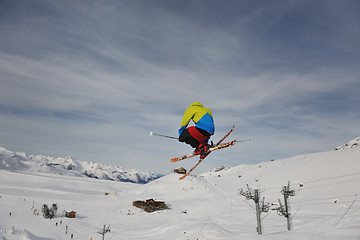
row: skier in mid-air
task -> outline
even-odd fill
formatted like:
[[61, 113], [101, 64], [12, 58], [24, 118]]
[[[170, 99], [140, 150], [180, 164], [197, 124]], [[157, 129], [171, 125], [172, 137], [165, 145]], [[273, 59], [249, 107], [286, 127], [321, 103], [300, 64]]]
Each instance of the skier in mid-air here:
[[[205, 108], [200, 102], [193, 102], [186, 110], [184, 114], [181, 122], [181, 126], [179, 130], [179, 141], [184, 142], [190, 145], [195, 149], [193, 154], [201, 154], [202, 158], [211, 146], [208, 142], [211, 136], [215, 131], [214, 122], [211, 110], [209, 108]], [[195, 124], [195, 126], [187, 127], [190, 121], [191, 119]]]

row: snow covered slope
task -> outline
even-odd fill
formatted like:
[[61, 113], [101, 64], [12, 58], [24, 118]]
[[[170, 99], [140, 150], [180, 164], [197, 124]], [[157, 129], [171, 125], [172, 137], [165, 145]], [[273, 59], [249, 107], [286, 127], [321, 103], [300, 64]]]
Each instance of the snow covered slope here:
[[16, 153], [2, 147], [0, 147], [0, 169], [31, 173], [35, 173], [39, 172], [44, 173], [51, 173], [53, 174], [86, 177], [85, 176], [93, 178], [117, 181], [139, 183], [146, 183], [160, 177], [160, 175], [155, 173], [138, 171], [139, 170], [125, 170], [120, 167], [113, 167], [108, 165], [104, 165], [96, 163], [81, 162], [71, 157], [34, 156], [29, 154], [29, 156], [24, 153]]
[[[262, 214], [263, 235], [259, 238], [267, 240], [303, 239], [326, 240], [344, 239], [353, 240], [360, 238], [360, 177], [360, 146], [341, 150], [310, 154], [251, 165], [240, 165], [236, 167], [224, 167], [196, 176], [190, 176], [182, 181], [178, 180], [179, 174], [170, 174], [146, 184], [137, 184], [41, 173], [29, 175], [23, 173], [0, 170], [0, 239], [45, 239], [49, 240], [69, 239], [71, 234], [77, 239], [102, 239], [97, 232], [110, 225], [111, 232], [105, 234], [105, 239], [170, 239], [175, 240], [215, 239], [244, 240], [257, 239], [255, 207], [254, 201], [250, 200], [239, 194], [239, 189], [260, 189], [261, 199], [265, 198], [265, 202], [277, 204], [279, 199], [284, 203], [281, 190], [290, 180], [291, 188], [296, 194], [290, 198], [293, 231], [288, 231], [286, 219], [275, 211]], [[150, 198], [164, 201], [172, 209], [150, 213], [131, 206], [134, 200], [145, 200]], [[56, 218], [50, 220], [32, 214], [32, 208], [37, 209], [43, 204], [50, 205], [57, 202], [59, 210]], [[77, 212], [77, 218], [69, 219], [62, 216], [63, 210]], [[273, 204], [272, 210], [280, 206]], [[68, 234], [64, 233], [68, 225]]]

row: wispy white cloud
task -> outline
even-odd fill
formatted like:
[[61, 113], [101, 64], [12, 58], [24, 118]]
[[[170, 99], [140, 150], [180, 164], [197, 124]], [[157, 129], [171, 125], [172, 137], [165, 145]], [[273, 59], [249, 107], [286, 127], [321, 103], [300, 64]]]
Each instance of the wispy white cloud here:
[[146, 170], [165, 172], [174, 167], [168, 163], [168, 158], [191, 151], [189, 147], [176, 142], [147, 136], [148, 131], [158, 131], [165, 134], [176, 135], [183, 112], [192, 101], [200, 101], [212, 109], [217, 129], [214, 139], [220, 137], [235, 123], [238, 127], [234, 137], [254, 137], [256, 142], [214, 155], [208, 164], [209, 169], [219, 163], [218, 158], [226, 159], [220, 164], [235, 164], [239, 158], [249, 162], [329, 149], [359, 135], [360, 129], [355, 120], [359, 116], [357, 107], [359, 103], [359, 55], [358, 42], [360, 35], [355, 26], [360, 22], [357, 10], [360, 4], [355, 1], [338, 2], [288, 1], [257, 2], [249, 1], [231, 1], [224, 5], [221, 1], [188, 1], [184, 2], [170, 1], [33, 1], [29, 2], [5, 1], [0, 7], [0, 75], [0, 145], [35, 154], [43, 153], [74, 156], [86, 161], [97, 161]]

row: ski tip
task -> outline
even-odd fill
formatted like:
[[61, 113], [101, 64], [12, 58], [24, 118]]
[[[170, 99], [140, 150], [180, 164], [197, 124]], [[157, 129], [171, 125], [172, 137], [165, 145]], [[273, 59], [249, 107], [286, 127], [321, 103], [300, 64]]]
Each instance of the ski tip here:
[[186, 174], [184, 175], [183, 176], [179, 178], [179, 180], [183, 180], [187, 175]]

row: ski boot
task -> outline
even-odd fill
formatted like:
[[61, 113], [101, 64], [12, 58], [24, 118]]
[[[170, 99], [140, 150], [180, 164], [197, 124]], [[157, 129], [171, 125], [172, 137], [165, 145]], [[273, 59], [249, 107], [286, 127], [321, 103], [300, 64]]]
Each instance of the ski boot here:
[[206, 143], [202, 143], [204, 144], [201, 144], [195, 149], [194, 154], [200, 154], [200, 158], [202, 158], [206, 156], [206, 154], [210, 148], [210, 145]]

